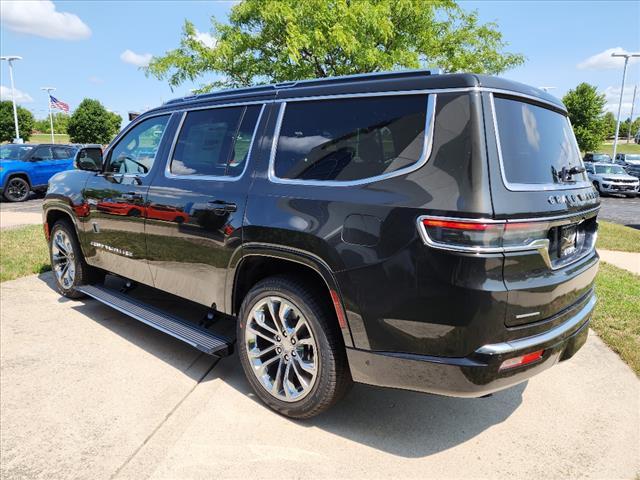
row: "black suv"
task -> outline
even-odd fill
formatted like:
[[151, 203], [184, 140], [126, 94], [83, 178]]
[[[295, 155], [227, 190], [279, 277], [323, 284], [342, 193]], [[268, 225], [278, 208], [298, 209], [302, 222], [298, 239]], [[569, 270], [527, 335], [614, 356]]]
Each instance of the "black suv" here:
[[[205, 94], [171, 101], [134, 119], [105, 151], [83, 148], [76, 158], [77, 169], [52, 178], [44, 204], [44, 219], [54, 273], [61, 293], [74, 299], [86, 294], [213, 355], [227, 356], [236, 342], [240, 362], [256, 394], [274, 410], [295, 418], [311, 417], [329, 407], [346, 392], [352, 381], [453, 396], [478, 397], [512, 386], [572, 356], [585, 342], [595, 299], [593, 288], [598, 262], [595, 244], [599, 199], [586, 175], [563, 104], [538, 89], [496, 78], [469, 74], [433, 75], [420, 70], [295, 82]], [[115, 274], [123, 282], [144, 284], [172, 295], [183, 308], [197, 303], [210, 310], [201, 324], [185, 320], [109, 286], [104, 273]], [[222, 335], [218, 326], [233, 321], [234, 339]]]

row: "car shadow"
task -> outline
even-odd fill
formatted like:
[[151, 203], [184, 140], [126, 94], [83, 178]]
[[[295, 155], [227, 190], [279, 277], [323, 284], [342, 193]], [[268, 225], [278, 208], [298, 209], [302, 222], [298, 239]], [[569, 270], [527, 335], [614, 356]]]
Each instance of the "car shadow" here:
[[[488, 397], [479, 399], [453, 398], [356, 384], [347, 395], [327, 412], [306, 421], [288, 420], [306, 428], [319, 428], [331, 433], [385, 452], [408, 458], [424, 457], [452, 448], [469, 440], [491, 427], [504, 421], [520, 406], [526, 382]], [[180, 370], [194, 380], [203, 382], [220, 380], [256, 403], [256, 408], [264, 409], [264, 415], [276, 415], [257, 398], [245, 378], [236, 354], [221, 360], [201, 354], [194, 348], [91, 299], [71, 300], [61, 297], [59, 302], [74, 302], [73, 309], [154, 356]], [[184, 300], [179, 303], [148, 287], [140, 287], [135, 290], [136, 297], [144, 299], [155, 306], [169, 310], [193, 321], [201, 314], [196, 307], [184, 308]], [[202, 379], [203, 370], [185, 367], [184, 356], [193, 353], [192, 365], [206, 357], [214, 368]], [[38, 277], [55, 291], [54, 277], [49, 273]]]

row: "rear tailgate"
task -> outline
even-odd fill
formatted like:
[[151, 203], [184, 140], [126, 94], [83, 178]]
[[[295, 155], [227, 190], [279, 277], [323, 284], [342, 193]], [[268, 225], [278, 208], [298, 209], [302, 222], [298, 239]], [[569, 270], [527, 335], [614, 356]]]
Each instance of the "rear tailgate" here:
[[535, 234], [537, 249], [505, 253], [504, 280], [508, 295], [505, 325], [512, 327], [550, 320], [570, 307], [591, 292], [597, 269], [597, 255], [594, 248], [597, 228], [596, 218], [600, 200], [584, 172], [578, 148], [567, 118], [559, 107], [540, 100], [488, 92], [485, 98], [485, 118], [492, 197], [496, 219], [517, 224], [521, 230], [530, 228]]

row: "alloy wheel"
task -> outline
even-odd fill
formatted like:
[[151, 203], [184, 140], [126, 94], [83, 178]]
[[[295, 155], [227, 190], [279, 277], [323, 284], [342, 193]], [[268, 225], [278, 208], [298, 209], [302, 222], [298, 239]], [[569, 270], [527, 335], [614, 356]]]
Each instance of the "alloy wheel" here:
[[56, 230], [53, 235], [51, 248], [53, 269], [59, 284], [63, 289], [68, 290], [73, 286], [75, 278], [75, 257], [72, 244], [68, 235], [62, 230]]
[[285, 402], [292, 402], [300, 400], [310, 393], [317, 379], [319, 358], [317, 344], [307, 320], [298, 308], [291, 302], [279, 296], [270, 296], [260, 300], [254, 307], [247, 321], [245, 337], [245, 346], [253, 372], [264, 389], [274, 397]]
[[29, 193], [29, 186], [25, 180], [21, 178], [17, 177], [16, 178], [10, 179], [7, 185], [6, 190], [6, 195], [10, 201], [20, 201], [25, 200]]

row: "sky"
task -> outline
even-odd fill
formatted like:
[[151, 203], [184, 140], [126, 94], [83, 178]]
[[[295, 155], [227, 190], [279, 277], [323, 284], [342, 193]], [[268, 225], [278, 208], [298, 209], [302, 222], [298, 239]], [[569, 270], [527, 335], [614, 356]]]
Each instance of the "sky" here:
[[[194, 84], [186, 83], [172, 90], [165, 81], [146, 77], [140, 68], [154, 55], [159, 55], [178, 46], [184, 19], [194, 22], [203, 44], [214, 45], [215, 39], [211, 36], [210, 17], [224, 22], [235, 1], [64, 1], [36, 0], [17, 2], [2, 0], [0, 4], [0, 55], [22, 55], [22, 60], [14, 63], [16, 95], [20, 104], [32, 111], [38, 119], [48, 115], [47, 97], [40, 87], [55, 87], [54, 96], [70, 105], [72, 110], [86, 97], [98, 99], [109, 109], [126, 117], [128, 111], [140, 111], [157, 106], [170, 99], [190, 94], [190, 89], [211, 79], [211, 75]], [[624, 60], [611, 60], [610, 53], [615, 49], [640, 52], [640, 1], [471, 1], [458, 2], [465, 10], [477, 10], [481, 22], [496, 22], [508, 46], [507, 51], [524, 54], [527, 59], [524, 65], [505, 72], [501, 76], [535, 86], [555, 87], [548, 92], [559, 97], [581, 82], [593, 83], [607, 98], [607, 109], [616, 112]], [[640, 86], [640, 61], [629, 64], [622, 113], [623, 119], [630, 115], [633, 84]], [[10, 100], [10, 84], [7, 62], [0, 63], [0, 98]], [[640, 91], [635, 102], [634, 118], [640, 115]]]

